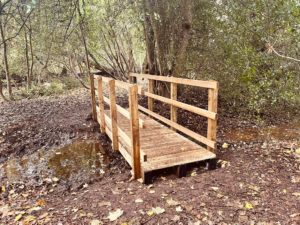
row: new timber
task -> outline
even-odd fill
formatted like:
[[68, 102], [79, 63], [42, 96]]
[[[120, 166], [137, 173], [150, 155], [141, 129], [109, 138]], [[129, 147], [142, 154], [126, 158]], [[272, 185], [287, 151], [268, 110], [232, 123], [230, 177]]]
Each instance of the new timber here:
[[[134, 81], [142, 78], [148, 80], [148, 85], [144, 87], [129, 83], [115, 80], [110, 78], [98, 76], [94, 76], [95, 85], [92, 89], [92, 107], [96, 109], [96, 118], [100, 125], [100, 131], [107, 134], [112, 141], [112, 146], [115, 151], [119, 151], [132, 168], [134, 179], [142, 178], [146, 182], [146, 174], [156, 170], [172, 167], [177, 167], [177, 172], [180, 177], [184, 174], [181, 169], [187, 164], [202, 161], [212, 160], [216, 158], [217, 107], [218, 87], [218, 82], [214, 81], [203, 81], [151, 75], [130, 73], [130, 80]], [[181, 102], [177, 100], [177, 89], [179, 85], [189, 85], [208, 89], [208, 109], [203, 109]], [[184, 126], [177, 123], [177, 118], [178, 108], [189, 111], [207, 118], [207, 136], [203, 136], [190, 130]], [[170, 83], [170, 98], [163, 97], [154, 93], [154, 87], [155, 81], [161, 81]], [[124, 108], [116, 103], [116, 87], [126, 90], [128, 95], [129, 108]], [[155, 101], [160, 101], [170, 105], [170, 118], [168, 119], [154, 112]], [[148, 97], [148, 107], [146, 108], [138, 104], [138, 95], [142, 95]], [[107, 91], [107, 96], [104, 95], [105, 86]], [[105, 110], [105, 104], [109, 106], [109, 109]], [[206, 148], [202, 147], [199, 143], [204, 144]]]

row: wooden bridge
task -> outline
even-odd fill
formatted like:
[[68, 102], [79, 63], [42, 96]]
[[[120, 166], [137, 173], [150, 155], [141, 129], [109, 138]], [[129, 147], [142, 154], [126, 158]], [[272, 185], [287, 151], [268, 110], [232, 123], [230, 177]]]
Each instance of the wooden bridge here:
[[[148, 173], [155, 170], [172, 167], [177, 167], [180, 174], [180, 168], [185, 165], [190, 163], [202, 161], [213, 161], [216, 157], [215, 151], [216, 147], [217, 110], [218, 82], [214, 81], [205, 81], [185, 79], [152, 75], [136, 74], [130, 74], [130, 80], [134, 80], [142, 78], [148, 80], [148, 88], [143, 89], [143, 87], [135, 84], [120, 81], [105, 77], [97, 76], [92, 76], [91, 83], [93, 114], [94, 119], [99, 122], [102, 133], [106, 133], [111, 138], [113, 150], [120, 152], [133, 170], [133, 176], [135, 179], [142, 178], [145, 183]], [[177, 86], [181, 84], [194, 86], [208, 89], [208, 110], [199, 108], [177, 101]], [[208, 118], [207, 133], [207, 137], [202, 136], [177, 123], [177, 107]], [[159, 95], [154, 94], [154, 87], [155, 81], [158, 81], [170, 83], [171, 90], [170, 98], [163, 97]], [[154, 112], [154, 99], [169, 104], [171, 109], [170, 120]], [[122, 107], [116, 103], [116, 87], [122, 88], [128, 91], [129, 105], [128, 109]], [[148, 109], [138, 104], [138, 95], [148, 96]], [[108, 85], [108, 97], [104, 96], [104, 85]], [[105, 104], [109, 105], [109, 110], [105, 110]], [[206, 148], [202, 147], [199, 143], [208, 147]]]

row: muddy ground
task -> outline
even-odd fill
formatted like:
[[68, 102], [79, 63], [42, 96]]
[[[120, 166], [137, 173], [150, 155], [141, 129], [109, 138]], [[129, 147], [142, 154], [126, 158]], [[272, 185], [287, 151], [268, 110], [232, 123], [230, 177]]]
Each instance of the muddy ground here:
[[[153, 184], [147, 185], [131, 180], [130, 169], [119, 154], [112, 152], [108, 138], [98, 133], [99, 127], [91, 120], [89, 95], [87, 91], [78, 90], [66, 95], [7, 103], [0, 103], [0, 180], [1, 184], [0, 207], [0, 224], [196, 224], [300, 224], [300, 128], [299, 119], [281, 122], [272, 127], [272, 122], [261, 126], [252, 121], [244, 121], [221, 112], [219, 120], [218, 143], [219, 166], [216, 170], [207, 171], [204, 165], [198, 164], [190, 165], [187, 177], [177, 178], [170, 169], [155, 173]], [[199, 133], [204, 132], [205, 123], [197, 117], [184, 114], [178, 119]], [[197, 96], [193, 95], [189, 100], [197, 104]], [[163, 114], [167, 114], [163, 106], [158, 109]]]

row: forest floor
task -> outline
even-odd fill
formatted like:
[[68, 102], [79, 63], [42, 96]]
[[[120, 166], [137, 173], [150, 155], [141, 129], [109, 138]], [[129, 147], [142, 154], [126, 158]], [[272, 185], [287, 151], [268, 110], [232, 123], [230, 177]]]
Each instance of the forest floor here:
[[[179, 179], [170, 171], [166, 170], [156, 174], [152, 185], [145, 185], [135, 180], [131, 180], [130, 169], [120, 155], [112, 152], [108, 138], [98, 133], [99, 126], [91, 120], [89, 93], [84, 90], [76, 90], [68, 94], [54, 97], [47, 97], [0, 104], [0, 224], [153, 224], [290, 224], [300, 224], [300, 128], [299, 119], [294, 121], [271, 122], [261, 126], [251, 121], [245, 121], [233, 116], [221, 113], [219, 118], [218, 149], [219, 166], [216, 170], [208, 171], [200, 164], [191, 165], [187, 176]], [[200, 122], [192, 117], [186, 117], [185, 121], [192, 127], [199, 127]]]

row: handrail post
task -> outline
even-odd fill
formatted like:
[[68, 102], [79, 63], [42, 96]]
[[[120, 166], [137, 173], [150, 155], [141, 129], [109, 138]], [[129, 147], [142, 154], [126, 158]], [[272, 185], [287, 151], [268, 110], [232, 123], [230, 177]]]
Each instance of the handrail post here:
[[[148, 79], [148, 92], [152, 94], [154, 94], [154, 80]], [[148, 97], [148, 109], [152, 111], [154, 110], [154, 99], [150, 97]]]
[[141, 177], [142, 173], [141, 170], [141, 166], [140, 157], [141, 159], [140, 152], [140, 143], [139, 126], [139, 122], [138, 103], [138, 99], [137, 95], [138, 91], [138, 86], [136, 85], [132, 85], [129, 89], [129, 103], [130, 117], [131, 133], [132, 151], [133, 169], [134, 175], [133, 173], [134, 179], [142, 178]]
[[119, 150], [118, 137], [117, 118], [116, 98], [115, 85], [115, 79], [114, 81], [113, 79], [108, 82], [109, 88], [110, 109], [111, 124], [112, 138], [112, 146], [115, 151]]
[[105, 133], [105, 127], [106, 125], [105, 126], [104, 104], [103, 91], [103, 87], [102, 83], [103, 85], [102, 78], [100, 77], [96, 80], [98, 80], [98, 92], [99, 108], [100, 125], [100, 127], [101, 133]]
[[[218, 94], [218, 84], [217, 82], [217, 87], [214, 89], [208, 89], [208, 110], [212, 112], [217, 113]], [[215, 120], [211, 119], [208, 118], [207, 137], [209, 140], [216, 141], [217, 131], [217, 118], [216, 116]], [[207, 147], [208, 150], [213, 152], [216, 153], [216, 149], [209, 147]]]
[[[171, 83], [171, 91], [170, 95], [172, 100], [177, 100], [177, 84], [172, 82]], [[177, 107], [172, 105], [171, 106], [171, 110], [170, 117], [171, 121], [177, 123]], [[177, 130], [175, 128], [170, 128], [175, 131]]]
[[95, 88], [94, 80], [94, 76], [93, 74], [89, 74], [90, 79], [91, 95], [92, 112], [92, 117], [94, 121], [97, 121], [96, 103]]

